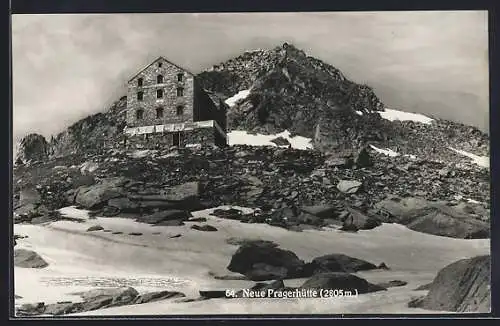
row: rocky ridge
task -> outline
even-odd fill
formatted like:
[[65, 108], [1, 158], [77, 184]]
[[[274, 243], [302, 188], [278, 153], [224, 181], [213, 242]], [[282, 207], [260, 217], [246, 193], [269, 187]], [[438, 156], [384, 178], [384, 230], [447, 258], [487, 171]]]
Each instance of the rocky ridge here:
[[[276, 226], [299, 230], [305, 227], [323, 227], [329, 225], [353, 225], [350, 230], [374, 228], [384, 222], [397, 222], [423, 232], [464, 238], [489, 237], [489, 179], [487, 170], [480, 169], [465, 161], [458, 165], [401, 157], [388, 157], [367, 148], [351, 158], [326, 155], [320, 152], [267, 147], [236, 146], [229, 148], [208, 147], [196, 148], [176, 148], [153, 151], [129, 151], [109, 150], [100, 155], [70, 156], [38, 163], [33, 166], [17, 166], [14, 172], [14, 209], [16, 222], [58, 219], [57, 209], [65, 206], [76, 205], [106, 216], [128, 215], [143, 222], [156, 223], [167, 220], [182, 221], [190, 216], [185, 211], [228, 205], [236, 205], [258, 209], [255, 214], [247, 215], [236, 212], [213, 212], [223, 217], [249, 222], [267, 223]], [[409, 206], [413, 214], [405, 215], [393, 207]], [[406, 203], [404, 198], [418, 198], [424, 204]], [[439, 227], [439, 220], [449, 219], [447, 228]], [[468, 202], [468, 198], [476, 200], [480, 204]], [[342, 184], [351, 184], [346, 189]]]

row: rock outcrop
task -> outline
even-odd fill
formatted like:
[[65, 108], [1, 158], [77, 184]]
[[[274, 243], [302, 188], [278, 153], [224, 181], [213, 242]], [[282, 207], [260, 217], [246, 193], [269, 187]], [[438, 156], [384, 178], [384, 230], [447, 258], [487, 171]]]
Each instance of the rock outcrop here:
[[411, 305], [415, 307], [432, 310], [460, 312], [466, 312], [489, 313], [491, 308], [491, 281], [490, 277], [491, 273], [491, 257], [489, 256], [480, 256], [468, 259], [459, 260], [447, 266], [440, 271], [432, 283], [428, 286], [429, 292], [423, 299], [415, 301]]
[[18, 267], [27, 268], [44, 268], [48, 266], [48, 263], [37, 253], [33, 251], [24, 249], [14, 249], [14, 266]]
[[412, 230], [436, 235], [467, 239], [486, 238], [490, 237], [490, 227], [488, 223], [475, 218], [470, 214], [465, 213], [459, 206], [450, 206], [443, 202], [431, 202], [422, 198], [410, 197], [404, 198], [395, 197], [379, 202], [374, 206], [386, 214], [385, 222], [394, 222], [405, 225]]
[[266, 242], [252, 242], [241, 245], [233, 256], [227, 269], [231, 271], [243, 274], [252, 280], [257, 281], [271, 280], [278, 279], [296, 277], [302, 274], [305, 263], [296, 256], [293, 252], [278, 248], [274, 244], [270, 244]]
[[47, 141], [44, 136], [37, 134], [29, 134], [23, 138], [20, 142], [18, 146], [15, 162], [17, 164], [22, 164], [30, 162], [37, 162], [46, 160], [49, 156], [49, 145]]

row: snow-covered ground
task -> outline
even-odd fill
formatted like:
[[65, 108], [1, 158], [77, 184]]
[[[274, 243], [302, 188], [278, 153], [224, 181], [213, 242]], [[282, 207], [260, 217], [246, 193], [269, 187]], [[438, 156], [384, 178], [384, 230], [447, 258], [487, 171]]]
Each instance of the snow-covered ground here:
[[228, 139], [229, 145], [241, 145], [264, 146], [278, 146], [274, 143], [270, 141], [276, 138], [281, 137], [286, 139], [291, 143], [292, 148], [304, 150], [313, 148], [310, 138], [299, 136], [291, 137], [289, 132], [285, 131], [281, 133], [272, 135], [253, 134], [249, 134], [245, 131], [235, 130], [228, 133]]
[[[399, 279], [407, 281], [408, 285], [383, 292], [361, 295], [356, 298], [287, 300], [283, 299], [267, 300], [222, 299], [185, 303], [180, 303], [169, 300], [139, 305], [118, 307], [82, 313], [82, 315], [184, 314], [307, 313], [421, 313], [427, 311], [407, 308], [407, 301], [426, 292], [413, 290], [418, 286], [431, 282], [440, 268], [459, 259], [490, 253], [489, 240], [473, 240], [455, 239], [430, 235], [413, 231], [396, 224], [385, 224], [373, 230], [366, 230], [355, 233], [346, 233], [333, 229], [322, 231], [313, 230], [295, 232], [263, 224], [249, 224], [208, 216], [209, 210], [193, 213], [195, 217], [203, 216], [209, 218], [207, 223], [216, 227], [218, 232], [202, 232], [190, 229], [191, 221], [182, 226], [152, 226], [121, 218], [105, 218], [87, 219], [82, 223], [59, 221], [46, 226], [15, 224], [13, 233], [29, 236], [19, 240], [16, 248], [26, 248], [36, 251], [49, 263], [48, 267], [41, 269], [14, 268], [14, 292], [24, 298], [16, 300], [16, 304], [37, 302], [78, 301], [78, 297], [70, 294], [79, 291], [98, 287], [126, 285], [132, 286], [140, 292], [163, 290], [174, 290], [183, 292], [189, 297], [198, 297], [197, 290], [243, 288], [251, 286], [254, 282], [215, 280], [208, 272], [220, 275], [231, 274], [226, 268], [238, 246], [228, 245], [226, 241], [230, 237], [259, 239], [275, 241], [282, 248], [291, 250], [306, 261], [318, 256], [333, 253], [342, 253], [378, 264], [384, 262], [392, 269], [387, 271], [378, 270], [358, 273], [372, 283]], [[88, 227], [96, 224], [102, 225], [105, 229], [124, 232], [118, 235], [103, 231], [85, 232]], [[64, 210], [66, 215], [81, 218], [87, 216], [86, 212], [69, 208]], [[285, 280], [286, 285], [293, 286], [301, 284], [304, 280]], [[141, 232], [141, 236], [128, 235], [131, 232]], [[183, 235], [176, 238], [170, 237], [177, 234]]]
[[474, 163], [480, 166], [485, 168], [489, 168], [490, 164], [490, 158], [487, 156], [480, 156], [461, 150], [456, 149], [451, 147], [448, 148], [459, 154], [467, 157], [471, 158]]
[[233, 96], [225, 100], [225, 102], [228, 106], [232, 107], [238, 103], [240, 101], [244, 99], [250, 94], [250, 90], [249, 89], [247, 90], [242, 90]]

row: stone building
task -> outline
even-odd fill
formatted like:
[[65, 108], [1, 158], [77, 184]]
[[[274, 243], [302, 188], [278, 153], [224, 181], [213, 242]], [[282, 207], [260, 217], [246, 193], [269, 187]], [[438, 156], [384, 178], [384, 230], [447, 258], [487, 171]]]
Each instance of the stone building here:
[[227, 145], [226, 122], [227, 105], [215, 95], [204, 90], [194, 74], [161, 57], [160, 57], [143, 69], [128, 81], [126, 122], [124, 141], [127, 147], [144, 148], [156, 148], [168, 146], [185, 146], [191, 144], [205, 144], [209, 143], [221, 146]]

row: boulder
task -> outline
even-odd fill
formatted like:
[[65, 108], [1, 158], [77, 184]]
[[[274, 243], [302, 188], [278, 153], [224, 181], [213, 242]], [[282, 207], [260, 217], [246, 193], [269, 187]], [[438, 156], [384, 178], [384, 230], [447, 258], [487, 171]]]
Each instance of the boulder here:
[[489, 313], [491, 309], [491, 268], [490, 255], [486, 256], [479, 256], [472, 258], [460, 260], [444, 267], [437, 275], [432, 284], [428, 287], [429, 291], [427, 295], [420, 301], [413, 303], [413, 306], [425, 309], [442, 311], [465, 312]]
[[77, 303], [68, 302], [64, 303], [60, 303], [50, 304], [46, 305], [45, 309], [44, 314], [53, 315], [55, 316], [68, 314], [71, 313], [76, 313], [82, 311], [82, 303]]
[[394, 197], [380, 202], [375, 205], [377, 209], [385, 215], [383, 218], [385, 222], [394, 222], [405, 225], [412, 230], [435, 235], [467, 239], [482, 239], [490, 237], [490, 226], [487, 222], [477, 219], [474, 215], [465, 213], [462, 206], [449, 206], [444, 202], [431, 202], [424, 199], [413, 197], [402, 198]]
[[87, 229], [87, 232], [97, 231], [104, 230], [104, 227], [103, 227], [99, 225], [95, 225], [90, 227]]
[[353, 194], [357, 192], [360, 188], [362, 185], [362, 183], [358, 181], [354, 180], [340, 180], [338, 184], [337, 185], [337, 189], [341, 192], [345, 194]]
[[14, 249], [14, 266], [18, 267], [29, 268], [44, 268], [48, 266], [48, 263], [39, 255], [35, 252], [30, 250], [22, 249]]
[[353, 294], [358, 293], [360, 294], [373, 292], [386, 290], [385, 288], [371, 283], [360, 277], [347, 273], [330, 272], [332, 273], [320, 273], [313, 276], [303, 284], [300, 288], [309, 289], [327, 289], [349, 291]]
[[121, 287], [119, 288], [105, 288], [90, 290], [82, 293], [78, 293], [84, 301], [82, 305], [82, 311], [87, 311], [94, 310], [106, 307], [109, 307], [125, 305], [133, 303], [133, 302], [138, 295], [138, 292], [134, 288], [130, 287]]
[[181, 226], [185, 224], [183, 221], [184, 220], [175, 219], [173, 220], [164, 220], [157, 223], [152, 226]]
[[203, 217], [199, 217], [195, 218], [189, 218], [188, 221], [191, 222], [206, 222], [207, 220], [207, 218]]
[[385, 288], [396, 287], [404, 286], [408, 284], [408, 282], [399, 280], [392, 280], [387, 282], [377, 283], [377, 285], [378, 285]]
[[133, 303], [136, 304], [141, 304], [145, 303], [152, 302], [169, 299], [174, 298], [178, 298], [185, 297], [184, 293], [173, 291], [160, 291], [156, 292], [151, 292], [142, 294], [137, 296], [134, 301]]
[[45, 304], [42, 302], [34, 304], [23, 304], [18, 308], [16, 310], [16, 314], [19, 316], [32, 316], [39, 315], [44, 313], [46, 308]]
[[349, 213], [345, 220], [345, 224], [351, 224], [355, 226], [359, 230], [367, 230], [372, 229], [381, 225], [382, 223], [381, 219], [375, 216], [369, 216], [357, 209], [351, 208], [345, 208]]
[[182, 210], [171, 209], [169, 210], [165, 210], [161, 211], [148, 215], [140, 217], [136, 219], [139, 222], [153, 224], [157, 224], [163, 221], [180, 220], [182, 221], [187, 220], [192, 216], [189, 212]]
[[209, 214], [220, 218], [221, 218], [237, 220], [240, 220], [242, 216], [242, 211], [237, 209], [231, 208], [229, 209], [216, 209], [211, 213]]
[[121, 211], [118, 208], [109, 206], [105, 206], [101, 211], [102, 216], [107, 217], [113, 217], [119, 215]]
[[78, 189], [75, 199], [76, 203], [87, 209], [93, 209], [98, 208], [104, 205], [109, 199], [116, 198], [122, 196], [122, 186], [128, 181], [123, 178], [108, 178], [100, 181], [102, 182], [89, 186], [83, 186]]
[[200, 186], [199, 182], [188, 182], [186, 183], [180, 184], [172, 187], [166, 188], [160, 192], [160, 196], [165, 200], [170, 201], [187, 201], [198, 200], [200, 193]]
[[210, 232], [217, 231], [217, 228], [214, 227], [210, 225], [204, 224], [206, 225], [192, 225], [191, 228], [192, 229], [200, 231], [208, 231]]
[[310, 268], [313, 269], [314, 273], [333, 272], [342, 272], [351, 273], [361, 271], [377, 269], [377, 266], [369, 262], [359, 259], [342, 254], [330, 254], [314, 258], [310, 264]]
[[250, 279], [260, 281], [288, 277], [294, 277], [301, 274], [305, 263], [301, 260], [292, 252], [278, 248], [272, 244], [264, 242], [253, 242], [242, 245], [233, 256], [227, 270], [245, 275]]

